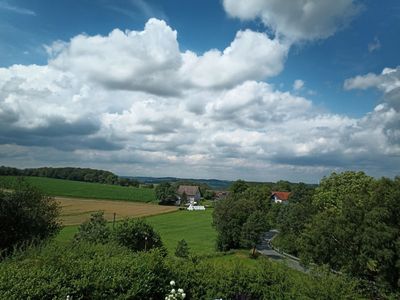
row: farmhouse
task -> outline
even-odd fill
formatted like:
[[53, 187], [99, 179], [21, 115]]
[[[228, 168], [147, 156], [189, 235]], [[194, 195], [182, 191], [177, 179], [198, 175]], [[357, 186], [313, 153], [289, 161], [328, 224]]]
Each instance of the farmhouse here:
[[199, 187], [197, 186], [180, 185], [177, 192], [177, 195], [179, 203], [180, 203], [181, 200], [183, 195], [185, 194], [187, 198], [187, 203], [192, 204], [198, 203], [201, 197], [201, 195]]
[[275, 203], [282, 203], [287, 204], [288, 202], [289, 197], [291, 193], [289, 192], [283, 192], [275, 191], [271, 193], [271, 201], [273, 201]]
[[215, 199], [218, 200], [222, 200], [226, 198], [229, 194], [229, 191], [216, 191], [215, 194]]

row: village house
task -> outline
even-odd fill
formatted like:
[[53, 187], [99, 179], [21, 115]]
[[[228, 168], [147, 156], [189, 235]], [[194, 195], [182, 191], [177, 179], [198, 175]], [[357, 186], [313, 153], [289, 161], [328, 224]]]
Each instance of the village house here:
[[181, 202], [182, 197], [185, 193], [186, 196], [187, 205], [188, 204], [193, 204], [191, 205], [198, 203], [201, 197], [201, 195], [199, 187], [197, 186], [180, 185], [177, 192], [178, 203], [180, 204]]
[[229, 191], [215, 191], [215, 200], [222, 200], [226, 198], [229, 194]]
[[282, 203], [287, 204], [289, 199], [289, 197], [291, 193], [289, 192], [283, 192], [275, 191], [271, 193], [271, 201], [273, 201], [275, 203]]

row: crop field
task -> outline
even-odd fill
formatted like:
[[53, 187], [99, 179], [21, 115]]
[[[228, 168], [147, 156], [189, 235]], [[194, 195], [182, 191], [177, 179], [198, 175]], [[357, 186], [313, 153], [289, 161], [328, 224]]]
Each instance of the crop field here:
[[[191, 250], [196, 254], [215, 254], [215, 250], [216, 232], [212, 226], [212, 209], [204, 211], [177, 211], [175, 212], [146, 217], [146, 219], [155, 229], [160, 235], [164, 244], [167, 248], [169, 253], [173, 255], [178, 241], [182, 239], [186, 240]], [[66, 226], [61, 231], [57, 237], [56, 240], [60, 242], [65, 242], [73, 238], [74, 234], [77, 232], [78, 226]]]
[[112, 221], [115, 213], [116, 215], [116, 221], [128, 217], [143, 217], [176, 211], [177, 207], [163, 206], [153, 204], [122, 201], [113, 201], [90, 199], [80, 199], [74, 198], [56, 197], [56, 200], [60, 203], [61, 209], [61, 214], [60, 218], [63, 225], [79, 225], [89, 218], [92, 212], [103, 211], [105, 217], [108, 221]]
[[[136, 202], [155, 202], [155, 193], [153, 189], [130, 187], [122, 187], [122, 186], [94, 183], [58, 179], [39, 177], [25, 177], [25, 180], [32, 185], [37, 187], [47, 194], [53, 196], [57, 196], [79, 198], [99, 199], [118, 200], [122, 200]], [[16, 180], [16, 176], [0, 176], [0, 187], [10, 188]]]
[[216, 231], [212, 226], [212, 209], [204, 211], [178, 211], [174, 213], [155, 216], [146, 218], [147, 220], [155, 229], [160, 235], [165, 245], [171, 254], [173, 254], [179, 240], [185, 239], [189, 246], [194, 252], [196, 254], [215, 254]]

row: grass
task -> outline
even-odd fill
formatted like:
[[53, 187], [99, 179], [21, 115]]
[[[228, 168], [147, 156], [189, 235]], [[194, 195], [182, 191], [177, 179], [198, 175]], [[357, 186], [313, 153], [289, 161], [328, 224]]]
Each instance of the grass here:
[[[155, 194], [154, 189], [129, 187], [125, 187], [113, 185], [66, 180], [40, 177], [25, 177], [25, 180], [32, 185], [41, 189], [45, 193], [52, 196], [58, 196], [78, 198], [89, 198], [115, 200], [120, 200], [136, 202], [155, 202]], [[0, 176], [0, 186], [8, 188], [15, 182], [17, 177], [13, 176]]]
[[149, 223], [159, 232], [164, 243], [170, 253], [173, 254], [179, 240], [185, 239], [189, 246], [191, 252], [199, 255], [208, 254], [214, 254], [215, 252], [216, 231], [212, 226], [212, 210], [210, 209], [203, 211], [180, 211], [173, 213], [154, 216], [146, 218]]
[[[179, 240], [184, 239], [186, 240], [192, 253], [199, 255], [212, 255], [216, 253], [215, 248], [216, 232], [212, 226], [212, 210], [208, 210], [204, 211], [180, 211], [154, 216], [146, 217], [146, 219], [160, 235], [164, 244], [167, 248], [170, 254], [174, 254], [176, 246]], [[78, 226], [66, 226], [61, 231], [56, 238], [56, 241], [61, 242], [65, 242], [71, 240], [78, 229]]]

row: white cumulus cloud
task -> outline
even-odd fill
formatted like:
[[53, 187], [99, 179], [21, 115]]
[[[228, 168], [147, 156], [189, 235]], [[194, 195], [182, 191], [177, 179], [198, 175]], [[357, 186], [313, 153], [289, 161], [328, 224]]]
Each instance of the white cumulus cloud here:
[[293, 42], [326, 38], [332, 35], [340, 28], [348, 23], [359, 11], [361, 6], [355, 0], [251, 0], [224, 0], [223, 3], [225, 9], [230, 16], [239, 18], [245, 20], [249, 20], [258, 18], [278, 35], [288, 39]]
[[[151, 19], [142, 31], [121, 31], [116, 29], [106, 36], [79, 35], [66, 42], [57, 42], [48, 48], [49, 60], [48, 65], [17, 65], [0, 69], [0, 164], [28, 167], [43, 165], [80, 165], [109, 169], [121, 174], [166, 175], [194, 177], [246, 178], [256, 180], [275, 180], [283, 177], [293, 180], [314, 180], [330, 171], [351, 168], [364, 169], [378, 175], [393, 175], [399, 162], [399, 69], [385, 69], [381, 74], [355, 77], [344, 84], [348, 88], [376, 87], [382, 91], [385, 99], [371, 112], [360, 118], [353, 118], [327, 112], [321, 113], [310, 100], [287, 91], [280, 90], [261, 80], [281, 72], [287, 53], [286, 46], [262, 33], [241, 30], [225, 50], [212, 49], [200, 55], [192, 51], [181, 52], [176, 32], [163, 21]], [[295, 86], [302, 88], [300, 80]]]

